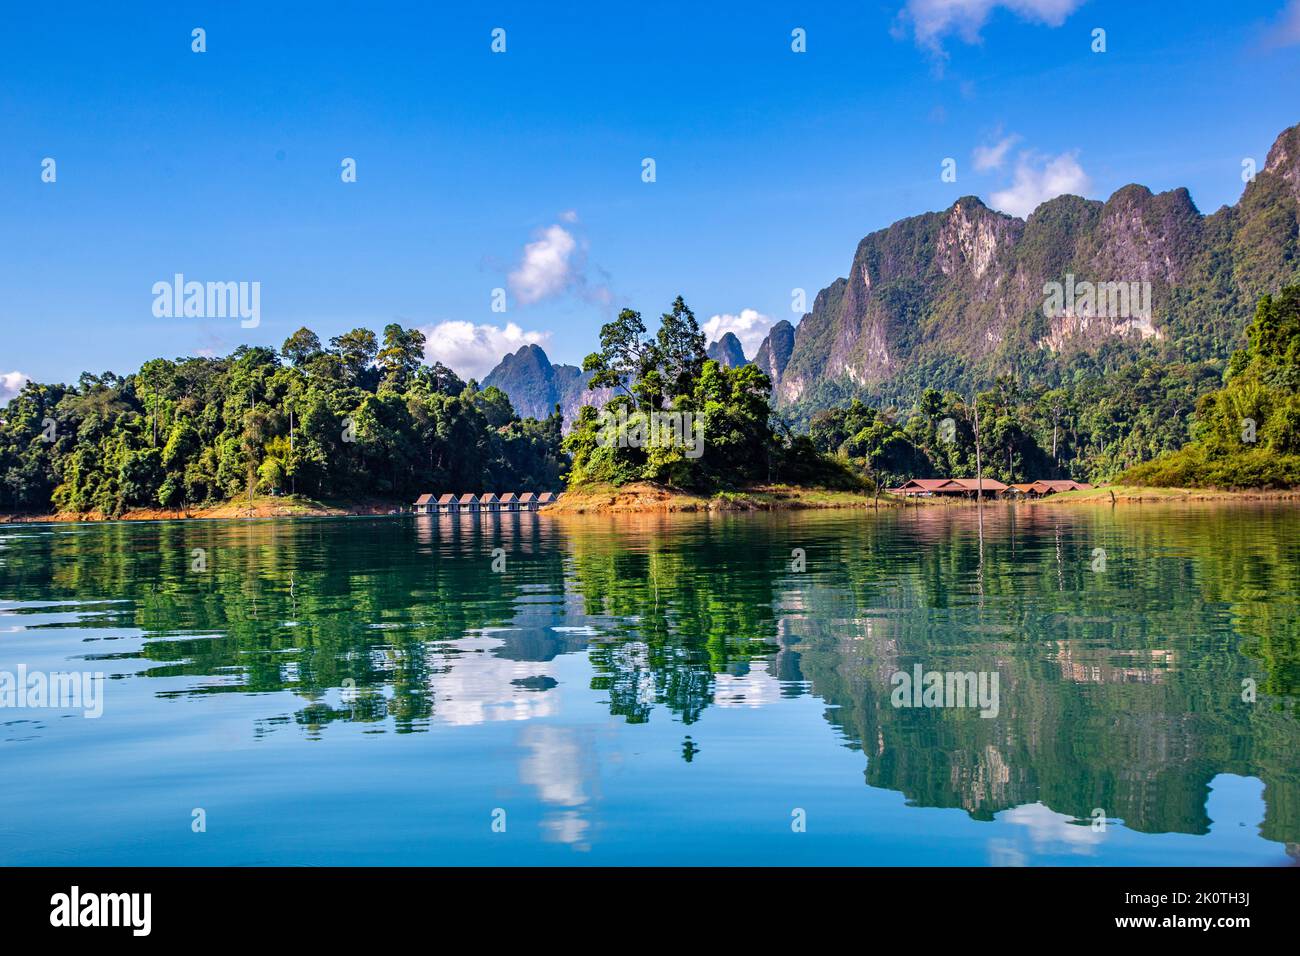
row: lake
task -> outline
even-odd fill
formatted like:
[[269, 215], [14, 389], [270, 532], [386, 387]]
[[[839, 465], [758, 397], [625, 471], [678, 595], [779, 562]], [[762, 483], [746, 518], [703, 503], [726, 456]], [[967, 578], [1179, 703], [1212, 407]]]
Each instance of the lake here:
[[[0, 526], [0, 672], [11, 675], [0, 719], [0, 865], [423, 864], [1275, 865], [1300, 859], [1300, 508], [1274, 505], [997, 506], [949, 507], [743, 515], [313, 519]], [[85, 675], [83, 700], [53, 699], [56, 674]], [[34, 696], [30, 680], [48, 681], [46, 700]]]

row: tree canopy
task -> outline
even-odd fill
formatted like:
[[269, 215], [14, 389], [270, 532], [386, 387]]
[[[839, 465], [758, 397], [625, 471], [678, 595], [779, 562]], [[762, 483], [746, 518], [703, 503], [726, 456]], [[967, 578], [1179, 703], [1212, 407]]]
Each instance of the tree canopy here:
[[690, 488], [723, 488], [768, 481], [788, 481], [844, 487], [860, 486], [861, 482], [847, 467], [817, 452], [807, 440], [777, 428], [772, 419], [770, 378], [753, 364], [730, 368], [706, 358], [705, 339], [692, 312], [680, 295], [662, 316], [657, 334], [650, 339], [640, 313], [626, 308], [600, 331], [600, 350], [586, 357], [582, 368], [591, 374], [589, 387], [614, 389], [615, 393], [602, 410], [584, 406], [564, 446], [573, 458], [571, 481], [624, 483], [643, 480]]
[[242, 346], [223, 358], [153, 359], [129, 376], [83, 374], [75, 386], [28, 383], [0, 414], [0, 512], [42, 512], [50, 509], [118, 515], [133, 508], [175, 508], [223, 500], [254, 492], [275, 495], [293, 491], [328, 500], [367, 498], [407, 502], [420, 492], [558, 489], [568, 463], [562, 450], [559, 413], [540, 421], [518, 417], [503, 392], [466, 383], [444, 366], [423, 364], [423, 333], [391, 324], [380, 341], [369, 329], [356, 329], [331, 339], [328, 347], [307, 327], [292, 333], [278, 354], [268, 348]]
[[1191, 442], [1186, 447], [1129, 470], [1124, 476], [1125, 481], [1161, 486], [1288, 487], [1300, 486], [1300, 285], [1293, 285], [1261, 298], [1252, 323], [1247, 330], [1247, 346], [1231, 355], [1221, 388], [1203, 396], [1197, 404]]

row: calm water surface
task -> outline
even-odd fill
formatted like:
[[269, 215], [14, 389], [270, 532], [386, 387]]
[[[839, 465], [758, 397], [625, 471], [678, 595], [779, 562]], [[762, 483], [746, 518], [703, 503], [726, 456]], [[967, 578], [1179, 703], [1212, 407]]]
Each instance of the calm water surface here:
[[[982, 537], [972, 508], [681, 518], [401, 518], [0, 526], [0, 671], [103, 672], [103, 717], [89, 720], [73, 709], [0, 707], [0, 864], [1290, 864], [1300, 853], [1300, 509], [1238, 506], [1042, 507], [986, 508]], [[967, 708], [895, 708], [890, 676], [918, 664], [926, 670], [997, 673], [1000, 709], [993, 719]], [[206, 833], [191, 829], [197, 808], [206, 814]]]

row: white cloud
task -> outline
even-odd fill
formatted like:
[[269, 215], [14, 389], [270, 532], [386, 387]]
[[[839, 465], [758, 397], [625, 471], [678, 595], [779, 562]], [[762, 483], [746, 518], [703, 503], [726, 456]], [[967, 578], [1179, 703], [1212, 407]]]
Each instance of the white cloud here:
[[989, 203], [995, 208], [1024, 219], [1042, 203], [1062, 194], [1084, 194], [1091, 189], [1091, 179], [1078, 163], [1076, 150], [1048, 158], [1022, 152], [1018, 158], [1013, 183], [1008, 189], [993, 192]]
[[486, 324], [477, 325], [466, 321], [446, 321], [420, 329], [426, 337], [425, 358], [430, 363], [438, 361], [450, 367], [462, 377], [481, 379], [497, 365], [505, 354], [513, 352], [528, 344], [543, 344], [550, 338], [550, 332], [525, 331], [515, 323], [509, 323], [503, 328]]
[[572, 257], [578, 245], [572, 234], [557, 224], [545, 229], [537, 240], [526, 245], [521, 263], [508, 277], [510, 288], [521, 304], [531, 304], [563, 292], [570, 286], [573, 276]]
[[1061, 25], [1067, 16], [1080, 6], [1084, 0], [908, 0], [899, 15], [900, 21], [910, 22], [917, 42], [939, 53], [943, 37], [955, 32], [967, 43], [978, 43], [980, 31], [994, 10], [1003, 8], [1029, 21], [1055, 27]]
[[[586, 243], [578, 239], [572, 231], [557, 223], [542, 230], [534, 241], [525, 245], [520, 262], [508, 275], [508, 285], [519, 305], [529, 305], [568, 293], [586, 302], [608, 307], [615, 298], [605, 283], [591, 283], [587, 276]], [[577, 211], [567, 210], [557, 216], [561, 221], [570, 225], [578, 223]]]
[[1020, 140], [1020, 136], [1011, 134], [991, 145], [979, 145], [973, 151], [973, 164], [976, 171], [983, 172], [1002, 168], [1008, 153], [1011, 147]]
[[776, 320], [751, 308], [741, 310], [739, 314], [716, 314], [702, 324], [701, 329], [705, 334], [707, 343], [718, 341], [728, 332], [732, 332], [740, 341], [747, 357], [752, 359], [761, 345], [769, 330]]
[[0, 404], [6, 403], [20, 392], [26, 382], [29, 381], [29, 377], [18, 370], [0, 374]]
[[1056, 852], [1065, 851], [1077, 854], [1090, 854], [1095, 846], [1101, 842], [1104, 835], [1102, 831], [1092, 829], [1091, 822], [1080, 824], [1071, 816], [1053, 811], [1041, 802], [1011, 808], [1000, 815], [1001, 819], [1012, 824], [1025, 827], [1036, 849]]

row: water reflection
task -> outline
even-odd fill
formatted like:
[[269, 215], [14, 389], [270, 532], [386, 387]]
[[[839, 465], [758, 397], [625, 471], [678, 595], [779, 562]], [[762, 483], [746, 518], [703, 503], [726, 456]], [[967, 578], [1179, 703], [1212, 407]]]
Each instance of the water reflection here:
[[[984, 509], [918, 509], [862, 514], [554, 519], [529, 514], [471, 521], [445, 518], [165, 523], [23, 528], [0, 535], [0, 647], [5, 661], [105, 670], [119, 679], [108, 694], [147, 691], [160, 708], [215, 695], [294, 695], [295, 708], [256, 720], [259, 737], [295, 733], [321, 743], [340, 722], [404, 734], [520, 721], [518, 776], [543, 805], [546, 837], [577, 848], [590, 846], [600, 776], [594, 743], [571, 719], [574, 660], [583, 662], [583, 687], [607, 717], [629, 726], [668, 718], [684, 724], [681, 761], [709, 760], [688, 733], [715, 710], [770, 710], [807, 696], [824, 702], [827, 731], [862, 754], [865, 784], [903, 794], [914, 807], [959, 808], [976, 820], [1000, 819], [1025, 836], [989, 846], [989, 862], [1015, 865], [1043, 850], [1087, 858], [1102, 838], [1087, 825], [1095, 808], [1139, 833], [1212, 834], [1212, 781], [1258, 780], [1260, 816], [1247, 822], [1270, 841], [1300, 843], [1300, 739], [1294, 703], [1300, 688], [1300, 518], [1288, 509], [1238, 507], [1087, 509], [998, 506]], [[960, 710], [894, 708], [889, 676], [917, 664], [929, 670], [997, 672], [1002, 704], [995, 720]], [[52, 715], [26, 713], [4, 724], [3, 748], [40, 746]], [[806, 555], [806, 571], [790, 558], [797, 547]], [[200, 550], [207, 570], [192, 570]]]

